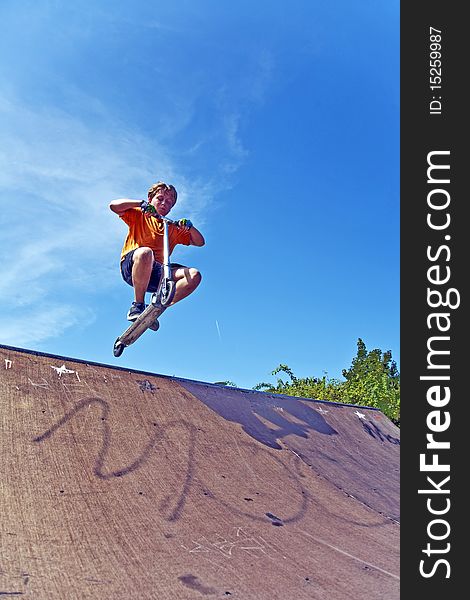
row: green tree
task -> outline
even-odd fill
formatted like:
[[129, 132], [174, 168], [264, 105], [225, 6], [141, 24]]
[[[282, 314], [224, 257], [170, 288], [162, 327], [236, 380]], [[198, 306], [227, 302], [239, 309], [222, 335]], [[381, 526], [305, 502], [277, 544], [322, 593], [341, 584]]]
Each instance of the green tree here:
[[325, 374], [322, 378], [310, 377], [302, 378], [298, 379], [287, 365], [281, 364], [271, 374], [276, 375], [281, 372], [286, 373], [289, 377], [290, 381], [285, 381], [278, 377], [276, 384], [262, 383], [256, 385], [253, 389], [274, 393], [332, 401], [341, 402], [341, 382], [334, 379], [329, 379]]
[[284, 372], [288, 377], [288, 381], [278, 377], [275, 384], [267, 383], [259, 383], [253, 389], [274, 393], [329, 401], [363, 405], [378, 408], [399, 426], [400, 418], [400, 376], [395, 362], [390, 351], [383, 352], [377, 348], [368, 352], [363, 340], [359, 338], [357, 344], [357, 355], [352, 361], [351, 368], [343, 370], [342, 374], [346, 381], [331, 379], [325, 375], [320, 378], [314, 377], [298, 378], [287, 365], [281, 364], [273, 371], [272, 376]]
[[400, 418], [400, 376], [395, 362], [390, 351], [383, 352], [379, 349], [368, 351], [364, 342], [359, 338], [357, 344], [357, 355], [353, 360], [350, 368], [343, 370], [342, 374], [346, 381], [343, 387], [344, 401], [378, 408], [398, 425]]

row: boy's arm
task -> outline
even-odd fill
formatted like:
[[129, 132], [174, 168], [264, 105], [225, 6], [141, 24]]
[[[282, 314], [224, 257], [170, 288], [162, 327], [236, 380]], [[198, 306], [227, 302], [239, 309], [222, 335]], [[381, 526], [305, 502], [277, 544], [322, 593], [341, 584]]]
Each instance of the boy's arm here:
[[120, 216], [126, 211], [131, 208], [140, 208], [142, 200], [123, 199], [116, 199], [111, 202], [109, 206], [111, 210]]
[[189, 245], [201, 246], [205, 246], [205, 240], [203, 236], [197, 228], [196, 229], [189, 219], [184, 218], [174, 222], [179, 228], [190, 232], [190, 238]]
[[205, 240], [202, 234], [193, 226], [190, 229], [190, 237], [191, 241], [190, 243], [191, 245], [200, 246], [204, 246], [205, 242]]
[[[140, 208], [141, 206], [142, 200], [123, 199], [116, 199], [111, 202], [109, 206], [111, 210], [120, 216], [130, 208]], [[190, 245], [200, 246], [204, 246], [205, 240], [202, 234], [191, 224], [190, 229]]]

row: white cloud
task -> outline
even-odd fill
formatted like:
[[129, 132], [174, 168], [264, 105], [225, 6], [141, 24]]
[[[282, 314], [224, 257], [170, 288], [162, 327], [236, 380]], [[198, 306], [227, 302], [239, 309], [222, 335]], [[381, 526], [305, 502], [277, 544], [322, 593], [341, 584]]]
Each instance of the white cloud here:
[[[58, 301], [71, 289], [91, 293], [98, 280], [101, 293], [120, 282], [118, 267], [119, 255], [125, 233], [125, 226], [108, 209], [109, 201], [117, 197], [144, 197], [147, 185], [156, 178], [154, 165], [159, 164], [159, 175], [174, 171], [165, 156], [164, 150], [138, 135], [110, 123], [88, 127], [79, 119], [58, 111], [45, 110], [35, 111], [18, 101], [0, 98], [2, 145], [0, 149], [0, 215], [2, 232], [0, 294], [3, 306], [0, 318], [0, 341], [16, 344], [38, 342], [92, 317], [78, 305], [74, 306]], [[56, 298], [53, 311], [49, 308], [52, 298]], [[29, 315], [25, 324], [25, 314]]]
[[[178, 188], [177, 215], [186, 216], [203, 228], [217, 196], [231, 186], [231, 177], [248, 156], [240, 134], [243, 109], [261, 103], [269, 80], [272, 65], [268, 56], [263, 55], [252, 74], [256, 85], [243, 85], [241, 93], [233, 95], [228, 87], [222, 90], [210, 129], [195, 130], [196, 137], [187, 150], [171, 148], [172, 136], [192, 126], [196, 115], [195, 109], [206, 89], [200, 84], [191, 94], [175, 96], [183, 99], [168, 112], [158, 114], [162, 143], [114, 119], [98, 98], [90, 97], [73, 85], [64, 83], [62, 90], [73, 113], [48, 105], [32, 105], [29, 100], [16, 96], [12, 85], [0, 97], [0, 226], [2, 232], [0, 294], [5, 308], [0, 313], [0, 342], [15, 344], [39, 342], [68, 328], [93, 319], [93, 315], [82, 309], [93, 294], [106, 293], [114, 286], [122, 284], [118, 269], [119, 256], [126, 231], [125, 225], [108, 210], [109, 200], [120, 197], [143, 198], [149, 185], [159, 179], [170, 181]], [[198, 161], [206, 166], [195, 177], [190, 175]], [[35, 317], [25, 324], [24, 311], [34, 310]], [[212, 149], [209, 161], [203, 154], [208, 147]], [[75, 301], [70, 303], [71, 292], [77, 292]], [[54, 311], [47, 309], [53, 299]]]
[[2, 344], [18, 346], [30, 346], [47, 339], [61, 335], [68, 328], [77, 325], [84, 327], [94, 322], [94, 316], [90, 311], [78, 310], [76, 306], [49, 302], [51, 303], [38, 309], [32, 308], [16, 312], [9, 318], [1, 317], [0, 322], [0, 340]]

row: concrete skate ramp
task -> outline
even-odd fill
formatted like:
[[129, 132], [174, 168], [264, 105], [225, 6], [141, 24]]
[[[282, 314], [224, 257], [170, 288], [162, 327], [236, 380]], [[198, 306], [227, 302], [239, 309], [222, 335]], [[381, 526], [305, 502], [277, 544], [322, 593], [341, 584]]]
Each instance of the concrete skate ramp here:
[[107, 600], [113, 598], [148, 600], [192, 599], [283, 600], [393, 600], [399, 598], [399, 431], [380, 411], [217, 386], [0, 346], [1, 465], [0, 488], [0, 596], [50, 600]]

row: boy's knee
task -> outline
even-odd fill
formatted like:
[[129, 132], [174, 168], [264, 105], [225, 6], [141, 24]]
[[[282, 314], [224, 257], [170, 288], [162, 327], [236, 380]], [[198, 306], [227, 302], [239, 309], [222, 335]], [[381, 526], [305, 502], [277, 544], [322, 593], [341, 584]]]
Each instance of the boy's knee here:
[[194, 283], [196, 287], [202, 280], [202, 276], [199, 270], [195, 268], [190, 268], [189, 270], [191, 279]]
[[133, 262], [153, 262], [153, 252], [151, 248], [147, 247], [143, 247], [136, 249], [133, 256]]

